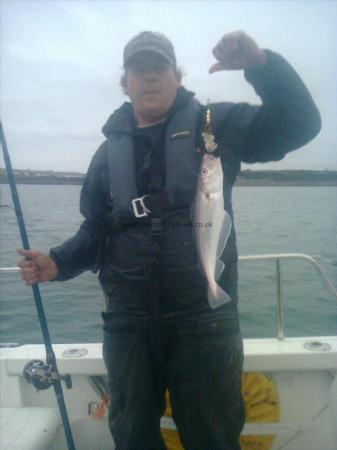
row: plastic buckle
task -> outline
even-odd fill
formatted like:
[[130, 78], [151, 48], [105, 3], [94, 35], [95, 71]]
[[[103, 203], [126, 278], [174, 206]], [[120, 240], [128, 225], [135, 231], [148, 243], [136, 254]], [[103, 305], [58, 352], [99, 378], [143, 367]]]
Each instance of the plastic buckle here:
[[142, 217], [148, 216], [151, 212], [145, 205], [144, 202], [144, 198], [149, 196], [147, 195], [145, 195], [143, 196], [132, 200], [132, 204], [134, 213], [137, 218]]

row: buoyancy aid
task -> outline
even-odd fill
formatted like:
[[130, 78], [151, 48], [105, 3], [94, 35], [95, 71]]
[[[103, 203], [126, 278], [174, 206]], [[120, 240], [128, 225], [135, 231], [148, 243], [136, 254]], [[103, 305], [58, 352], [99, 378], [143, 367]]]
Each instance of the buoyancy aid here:
[[[203, 106], [196, 100], [192, 98], [171, 116], [166, 126], [165, 141], [165, 189], [168, 208], [189, 208], [193, 201], [195, 193], [201, 158], [201, 153], [198, 149], [201, 144], [199, 134], [198, 125], [202, 116]], [[112, 132], [108, 137], [108, 166], [113, 209], [111, 217], [114, 224], [127, 224], [137, 220], [132, 200], [140, 199], [136, 184], [133, 134], [129, 132], [127, 126], [124, 132]]]

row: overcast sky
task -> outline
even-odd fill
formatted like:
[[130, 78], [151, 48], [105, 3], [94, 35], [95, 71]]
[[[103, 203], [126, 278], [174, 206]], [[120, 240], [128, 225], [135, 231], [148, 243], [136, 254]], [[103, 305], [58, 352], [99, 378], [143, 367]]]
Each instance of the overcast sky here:
[[291, 63], [304, 80], [316, 102], [322, 115], [323, 129], [317, 138], [279, 163], [249, 166], [253, 169], [337, 169], [337, 94], [336, 83], [337, 1], [331, 1], [136, 1], [29, 1], [1, 0], [1, 115], [14, 168], [85, 172], [96, 149], [103, 140], [101, 128], [111, 113], [127, 99], [122, 93], [119, 84], [124, 46], [131, 37], [143, 30], [161, 31], [171, 39], [175, 47], [178, 61], [184, 72], [183, 85], [196, 93], [199, 100], [204, 102], [209, 94], [211, 101], [238, 101], [259, 102], [251, 86], [244, 80], [242, 71], [218, 73], [208, 76], [208, 68], [213, 62], [212, 49], [223, 34], [237, 30], [243, 30], [255, 39], [259, 46], [279, 52]]

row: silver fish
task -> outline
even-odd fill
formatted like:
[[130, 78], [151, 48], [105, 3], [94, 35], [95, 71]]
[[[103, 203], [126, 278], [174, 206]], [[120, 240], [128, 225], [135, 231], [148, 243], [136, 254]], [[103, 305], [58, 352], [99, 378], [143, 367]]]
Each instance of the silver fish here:
[[197, 252], [200, 264], [208, 283], [208, 300], [211, 308], [216, 308], [231, 301], [230, 297], [217, 283], [224, 269], [225, 265], [220, 259], [227, 242], [232, 226], [231, 216], [224, 210], [223, 187], [223, 173], [220, 158], [206, 153], [203, 157], [201, 164], [193, 210], [194, 230]]

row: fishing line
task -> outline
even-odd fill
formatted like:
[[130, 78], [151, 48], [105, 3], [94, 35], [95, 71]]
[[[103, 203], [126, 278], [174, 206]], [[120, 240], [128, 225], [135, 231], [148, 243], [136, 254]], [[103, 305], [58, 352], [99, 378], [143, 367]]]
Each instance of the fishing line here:
[[[59, 409], [63, 424], [68, 447], [68, 450], [75, 450], [75, 448], [66, 408], [61, 384], [61, 380], [65, 381], [68, 388], [71, 387], [71, 380], [69, 375], [61, 376], [58, 371], [54, 352], [52, 346], [39, 288], [38, 284], [34, 284], [32, 287], [35, 303], [46, 351], [46, 359], [47, 365], [34, 366], [36, 374], [39, 370], [40, 378], [40, 383], [39, 388], [44, 389], [53, 385], [58, 404]], [[23, 247], [26, 250], [30, 250], [30, 247], [23, 216], [12, 167], [5, 137], [1, 121], [0, 122], [0, 138], [5, 164], [13, 202]], [[41, 379], [48, 379], [47, 384], [41, 384]], [[38, 386], [30, 379], [29, 382], [33, 382], [34, 386]], [[32, 377], [34, 374], [34, 369], [31, 373]], [[46, 375], [43, 377], [43, 372]]]
[[207, 105], [211, 104], [210, 103], [210, 77], [211, 75], [208, 71], [207, 80]]

